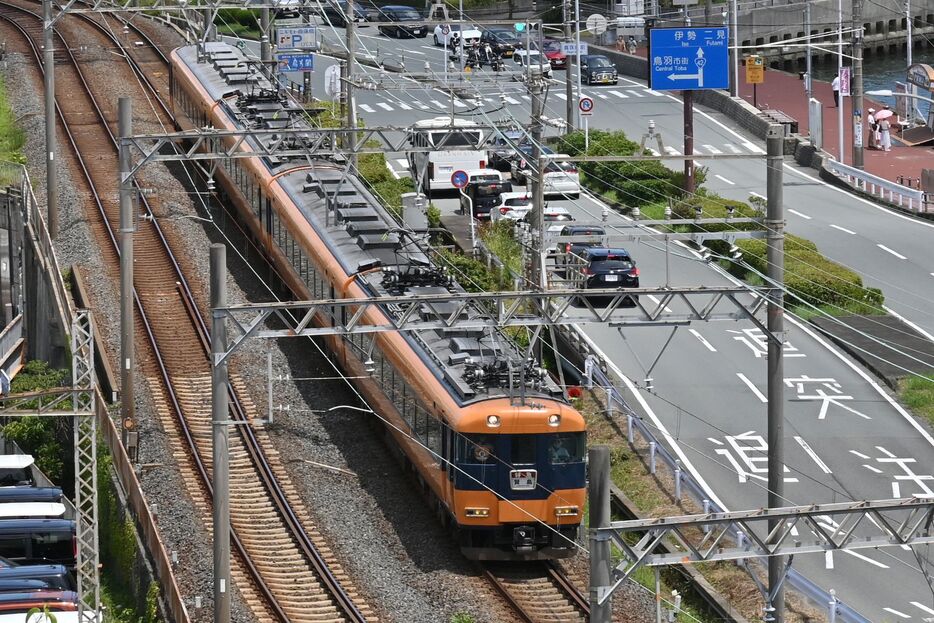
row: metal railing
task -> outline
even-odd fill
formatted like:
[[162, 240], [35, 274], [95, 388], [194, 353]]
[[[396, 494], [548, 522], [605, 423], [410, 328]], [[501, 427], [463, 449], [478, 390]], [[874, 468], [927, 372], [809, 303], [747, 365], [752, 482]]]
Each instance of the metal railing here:
[[[594, 388], [603, 387], [606, 391], [607, 407], [625, 414], [627, 422], [627, 436], [630, 444], [634, 444], [636, 434], [640, 435], [649, 447], [649, 462], [654, 474], [655, 463], [660, 459], [673, 473], [676, 501], [680, 501], [682, 495], [686, 490], [697, 504], [714, 513], [726, 511], [711, 500], [704, 488], [659, 439], [653, 430], [628, 403], [604, 369], [606, 362], [600, 362], [599, 357], [586, 335], [577, 327], [569, 327], [570, 332], [576, 332], [584, 355], [594, 357], [598, 364], [590, 368], [591, 378]], [[815, 605], [827, 609], [830, 619], [846, 623], [873, 623], [865, 617], [810, 580], [791, 567], [785, 580], [796, 590], [808, 597]]]
[[[99, 388], [94, 388], [98, 395], [96, 400], [99, 429], [111, 454], [113, 466], [145, 545], [152, 559], [170, 616], [175, 623], [189, 623], [190, 619], [176, 580], [168, 554], [160, 536], [158, 526], [143, 493], [133, 464], [126, 453], [119, 434], [105, 407], [106, 401], [100, 394]], [[27, 171], [21, 164], [0, 161], [0, 177], [6, 185], [19, 185], [24, 203], [24, 224], [30, 238], [36, 249], [35, 257], [40, 264], [39, 269], [46, 272], [54, 294], [57, 314], [62, 325], [67, 332], [72, 325], [72, 311], [60, 268], [44, 219], [33, 192]]]
[[928, 193], [878, 177], [867, 172], [841, 163], [835, 160], [829, 160], [824, 163], [824, 167], [837, 177], [842, 179], [856, 189], [900, 207], [916, 213], [927, 213], [931, 211], [933, 198], [928, 196]]

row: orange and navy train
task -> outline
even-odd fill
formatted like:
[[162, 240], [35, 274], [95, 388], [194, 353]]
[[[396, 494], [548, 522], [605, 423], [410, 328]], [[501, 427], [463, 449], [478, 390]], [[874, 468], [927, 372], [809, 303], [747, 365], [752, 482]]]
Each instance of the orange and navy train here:
[[[329, 347], [349, 377], [364, 377], [355, 381], [371, 407], [394, 426], [387, 428], [445, 522], [453, 523], [462, 552], [470, 558], [515, 560], [557, 558], [572, 555], [585, 500], [585, 420], [564, 399], [561, 389], [495, 327], [476, 330], [446, 329], [329, 337]], [[220, 162], [215, 176], [296, 297], [303, 299], [355, 298], [464, 291], [432, 260], [428, 249], [407, 233], [356, 176], [346, 175], [339, 163], [310, 154], [300, 159], [265, 157], [228, 159]], [[177, 125], [183, 129], [210, 126], [220, 129], [308, 127], [303, 111], [286, 101], [266, 79], [256, 75], [239, 49], [223, 43], [209, 43], [200, 55], [196, 46], [178, 48], [172, 54], [172, 96]], [[372, 309], [367, 321], [379, 325], [399, 310], [389, 306]], [[426, 307], [418, 311], [427, 320], [437, 311]], [[252, 150], [247, 140], [239, 148]]]

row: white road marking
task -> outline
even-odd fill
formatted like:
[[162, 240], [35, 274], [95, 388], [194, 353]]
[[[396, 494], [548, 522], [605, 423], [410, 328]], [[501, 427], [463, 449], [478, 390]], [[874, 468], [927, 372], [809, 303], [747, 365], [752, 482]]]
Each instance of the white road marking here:
[[768, 399], [762, 393], [744, 374], [740, 373], [735, 373], [747, 386], [762, 403], [767, 403]]
[[412, 110], [412, 107], [400, 101], [401, 102], [398, 102], [399, 107], [403, 110]]
[[666, 153], [677, 156], [682, 154], [677, 150], [670, 145], [668, 146], [664, 146]]
[[521, 103], [517, 100], [509, 96], [506, 96], [505, 99], [506, 102], [513, 105], [517, 105]]
[[821, 460], [815, 452], [803, 438], [799, 436], [793, 436], [796, 441], [825, 474], [831, 474], [832, 472], [830, 468]]
[[626, 91], [631, 95], [635, 97], [643, 97], [645, 96], [641, 93], [637, 91], [632, 90]]
[[389, 161], [385, 161], [385, 165], [391, 174], [395, 179], [399, 179], [401, 178], [400, 174], [396, 172], [392, 166], [390, 165]]
[[902, 260], [906, 260], [908, 258], [902, 255], [895, 251], [881, 244], [877, 244], [876, 246], [885, 251]]
[[735, 183], [724, 177], [718, 174], [715, 174], [715, 177], [726, 183], [730, 185], [735, 185]]
[[883, 610], [884, 610], [902, 618], [907, 619], [911, 619], [910, 615], [901, 612], [888, 607], [884, 607]]
[[426, 53], [417, 50], [411, 49], [410, 50], [406, 50], [410, 53], [424, 56], [425, 54]]
[[565, 93], [557, 92], [556, 91], [556, 95], [561, 99], [565, 101], [567, 100], [567, 97]]
[[434, 100], [430, 100], [431, 104], [438, 108], [445, 109], [447, 108], [447, 105], [437, 100], [432, 99]]
[[375, 110], [373, 108], [366, 104], [359, 104], [359, 107], [366, 112], [373, 113], [375, 113]]
[[442, 47], [433, 46], [423, 45], [421, 46], [423, 49], [427, 49], [433, 51], [439, 51], [443, 49], [443, 45]]
[[896, 458], [896, 456], [885, 448], [881, 446], [875, 446], [877, 450], [884, 454], [890, 458]]
[[829, 570], [834, 569], [833, 551], [825, 551], [825, 568]]
[[663, 94], [659, 92], [655, 91], [651, 89], [646, 89], [646, 93], [647, 93], [654, 96], [662, 96]]
[[855, 450], [850, 450], [849, 452], [854, 455], [860, 458], [865, 460], [870, 458], [869, 456]]
[[742, 153], [740, 149], [734, 145], [730, 143], [725, 143], [724, 145], [731, 153], [738, 154]]
[[761, 154], [767, 153], [762, 148], [755, 144], [751, 142], [747, 141], [742, 141], [742, 145], [747, 149], [754, 153]]
[[660, 156], [660, 153], [654, 149], [652, 148], [645, 148], [654, 156]]
[[402, 167], [403, 169], [407, 169], [409, 166], [409, 162], [405, 159], [396, 159], [396, 163]]
[[[884, 305], [881, 307], [889, 314], [897, 318], [930, 340], [934, 342], [934, 336], [916, 324]], [[934, 273], [931, 273], [933, 277]]]
[[873, 472], [878, 474], [883, 473], [882, 470], [879, 469], [873, 466], [866, 464], [862, 465], [869, 470]]
[[459, 99], [454, 98], [453, 101], [454, 106], [458, 108], [465, 108], [468, 106]]
[[430, 107], [422, 102], [413, 100], [413, 102], [416, 106], [422, 110], [428, 110], [429, 108]]
[[855, 232], [831, 223], [830, 227], [838, 230], [851, 235], [855, 235]]
[[609, 99], [608, 96], [605, 95], [601, 92], [595, 92], [596, 97], [600, 98], [601, 99]]
[[703, 155], [705, 153], [699, 147], [695, 145], [693, 148], [693, 154]]
[[850, 555], [863, 560], [873, 565], [883, 569], [889, 569], [889, 566], [858, 553], [852, 550], [841, 550]]
[[718, 352], [699, 332], [694, 329], [689, 329], [689, 332], [695, 336], [710, 352]]
[[901, 497], [900, 490], [900, 484], [897, 482], [892, 482], [892, 495], [893, 499], [897, 499]]
[[712, 154], [717, 155], [724, 153], [719, 149], [711, 145], [705, 144], [702, 146]]
[[611, 90], [608, 92], [620, 98], [624, 99], [628, 99], [628, 95], [626, 95], [620, 91], [616, 90]]
[[391, 106], [386, 103], [382, 102], [378, 102], [377, 105], [378, 106], [388, 111], [392, 111], [393, 109]]
[[531, 101], [531, 97], [529, 95], [523, 94], [520, 96], [527, 101]]
[[809, 216], [797, 211], [793, 209], [788, 209], [788, 213], [789, 212], [803, 218], [807, 220], [811, 220], [813, 218]]
[[716, 445], [724, 445], [724, 443], [718, 439], [711, 437], [706, 438], [711, 442]]
[[911, 604], [916, 607], [929, 614], [934, 614], [934, 609], [932, 609], [916, 601], [910, 602]]

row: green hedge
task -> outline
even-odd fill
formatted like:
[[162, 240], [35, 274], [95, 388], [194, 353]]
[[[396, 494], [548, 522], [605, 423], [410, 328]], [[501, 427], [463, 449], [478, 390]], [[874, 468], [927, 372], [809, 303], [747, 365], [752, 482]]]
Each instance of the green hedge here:
[[414, 184], [411, 178], [395, 178], [388, 169], [384, 154], [378, 153], [371, 153], [358, 155], [358, 170], [360, 175], [383, 202], [386, 208], [396, 217], [401, 217], [402, 211], [402, 194], [414, 192]]
[[462, 287], [469, 292], [491, 292], [511, 289], [511, 282], [510, 277], [495, 268], [491, 269], [487, 268], [486, 264], [469, 256], [451, 251], [442, 250], [440, 254], [445, 265], [451, 269], [452, 274]]
[[25, 135], [22, 129], [16, 125], [16, 119], [10, 106], [4, 82], [0, 78], [0, 160], [4, 160], [24, 164], [26, 160], [22, 153], [22, 148], [25, 143]]
[[515, 239], [513, 235], [514, 225], [512, 221], [502, 220], [492, 224], [481, 226], [480, 237], [488, 249], [512, 272], [519, 275], [523, 273], [521, 245]]

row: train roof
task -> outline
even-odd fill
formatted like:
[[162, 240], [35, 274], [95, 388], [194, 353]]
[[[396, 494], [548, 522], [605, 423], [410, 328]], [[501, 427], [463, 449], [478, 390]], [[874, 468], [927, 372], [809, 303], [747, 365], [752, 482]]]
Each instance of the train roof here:
[[[438, 262], [425, 237], [407, 229], [375, 198], [360, 179], [349, 174], [342, 163], [309, 156], [302, 159], [261, 158], [266, 168], [336, 257], [347, 275], [358, 273], [362, 268], [379, 264], [383, 271], [357, 275], [356, 283], [373, 296], [395, 296], [465, 291]], [[403, 332], [405, 338], [426, 364], [449, 389], [457, 403], [519, 395], [564, 399], [562, 389], [533, 361], [527, 358], [502, 332], [492, 326], [484, 329], [442, 329]], [[239, 127], [308, 127], [310, 135], [315, 130], [300, 107], [284, 99], [238, 48], [224, 43], [208, 43], [205, 58], [200, 60], [196, 45], [178, 48], [176, 54], [214, 99], [223, 101], [221, 107]], [[423, 320], [455, 312], [449, 304], [422, 305], [419, 311]], [[387, 305], [385, 313], [402, 313]], [[469, 315], [482, 315], [480, 309], [471, 309]]]

